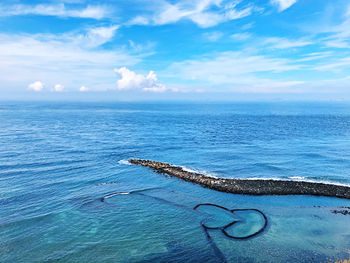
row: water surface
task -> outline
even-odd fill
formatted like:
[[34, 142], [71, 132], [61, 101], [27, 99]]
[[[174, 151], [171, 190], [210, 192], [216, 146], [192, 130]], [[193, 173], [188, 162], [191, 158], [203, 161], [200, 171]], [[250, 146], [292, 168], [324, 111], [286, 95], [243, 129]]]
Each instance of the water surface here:
[[[228, 239], [219, 231], [212, 230], [210, 234], [217, 247], [229, 262], [326, 262], [350, 257], [350, 216], [331, 213], [343, 206], [350, 207], [350, 201], [334, 198], [303, 196], [249, 196], [221, 193], [173, 178], [154, 173], [147, 168], [128, 165], [125, 161], [130, 158], [150, 159], [181, 165], [220, 177], [261, 178], [320, 181], [350, 185], [350, 103], [234, 103], [229, 104], [171, 103], [88, 103], [1, 102], [0, 107], [0, 262], [219, 262], [218, 257], [200, 225], [204, 218], [213, 214], [217, 224], [229, 221], [231, 215], [210, 212], [201, 214], [191, 208], [200, 203], [215, 203], [231, 209], [244, 208], [258, 208], [266, 214], [269, 223], [266, 231], [252, 239], [240, 241]], [[231, 232], [253, 231], [260, 222], [252, 215], [244, 215], [247, 222]], [[114, 196], [101, 202], [101, 197], [116, 192], [136, 191], [132, 194]]]

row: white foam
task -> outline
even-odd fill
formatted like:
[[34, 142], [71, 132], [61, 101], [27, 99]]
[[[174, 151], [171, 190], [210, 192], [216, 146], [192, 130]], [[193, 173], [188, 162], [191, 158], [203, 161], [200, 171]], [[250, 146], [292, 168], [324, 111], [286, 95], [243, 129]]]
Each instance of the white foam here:
[[118, 163], [118, 164], [127, 165], [133, 165], [127, 160], [121, 159], [123, 160], [119, 160]]
[[132, 193], [130, 192], [120, 192], [112, 194], [111, 194], [104, 197], [104, 199], [107, 199], [114, 196], [121, 195], [127, 195]]
[[191, 169], [187, 167], [183, 166], [179, 166], [183, 169], [181, 170], [192, 173], [201, 173], [197, 170]]
[[289, 179], [296, 180], [304, 180], [305, 178], [306, 177], [296, 176], [291, 176], [293, 177], [288, 177]]
[[187, 172], [199, 174], [202, 174], [208, 177], [215, 178], [219, 178], [212, 173], [205, 171], [198, 170], [189, 168], [185, 166], [177, 166], [183, 169], [182, 170]]

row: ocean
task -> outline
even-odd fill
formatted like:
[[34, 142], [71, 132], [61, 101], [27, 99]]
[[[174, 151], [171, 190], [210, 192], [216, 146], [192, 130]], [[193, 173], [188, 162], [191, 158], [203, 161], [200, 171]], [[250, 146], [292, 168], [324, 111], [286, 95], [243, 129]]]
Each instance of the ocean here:
[[[332, 262], [350, 258], [350, 214], [350, 200], [337, 198], [310, 196], [253, 196], [222, 193], [155, 172], [145, 167], [132, 165], [126, 161], [131, 158], [139, 158], [165, 162], [178, 165], [213, 176], [229, 178], [255, 178], [311, 181], [350, 185], [350, 102], [254, 102], [219, 103], [173, 102], [85, 102], [0, 102], [0, 262], [235, 262]], [[197, 204], [210, 203], [230, 209], [258, 209], [266, 215], [267, 227], [258, 235], [243, 240], [229, 238], [219, 229], [204, 230], [201, 223], [206, 222], [212, 226], [222, 226], [234, 220], [240, 221], [228, 230], [236, 236], [247, 236], [262, 227], [262, 218], [251, 210], [234, 213], [215, 207], [202, 207], [201, 211], [193, 209]]]

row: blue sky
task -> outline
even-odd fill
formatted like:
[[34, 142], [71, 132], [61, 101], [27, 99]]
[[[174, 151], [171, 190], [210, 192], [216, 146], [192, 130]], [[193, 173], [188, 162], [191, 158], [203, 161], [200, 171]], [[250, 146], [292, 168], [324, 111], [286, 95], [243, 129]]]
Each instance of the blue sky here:
[[291, 99], [350, 99], [350, 1], [344, 0], [188, 0], [148, 0], [88, 1], [84, 0], [48, 1], [30, 1], [8, 0], [0, 2], [0, 96], [4, 99], [87, 99], [91, 98], [124, 100], [155, 99], [220, 99], [231, 100], [270, 98]]

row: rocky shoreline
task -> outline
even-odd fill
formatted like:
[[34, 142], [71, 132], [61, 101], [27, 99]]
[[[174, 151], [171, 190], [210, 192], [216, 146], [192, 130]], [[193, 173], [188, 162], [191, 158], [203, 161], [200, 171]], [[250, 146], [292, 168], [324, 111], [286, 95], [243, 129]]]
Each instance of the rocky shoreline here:
[[309, 195], [335, 197], [341, 198], [350, 199], [350, 187], [345, 186], [321, 183], [298, 181], [276, 180], [252, 179], [238, 179], [216, 178], [204, 175], [199, 173], [187, 171], [181, 167], [155, 161], [139, 159], [131, 159], [128, 161], [132, 164], [148, 167], [159, 173], [162, 173], [177, 177], [186, 181], [199, 184], [204, 187], [223, 192], [238, 194], [257, 195]]

